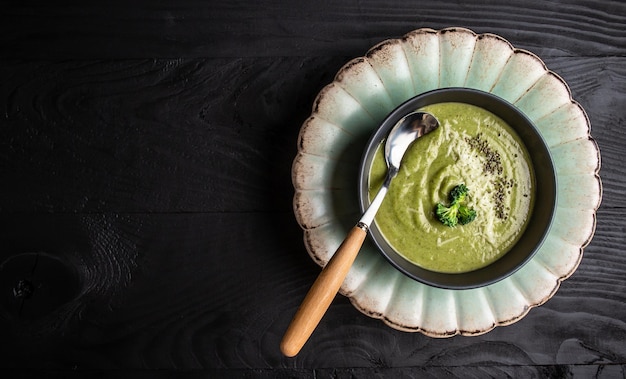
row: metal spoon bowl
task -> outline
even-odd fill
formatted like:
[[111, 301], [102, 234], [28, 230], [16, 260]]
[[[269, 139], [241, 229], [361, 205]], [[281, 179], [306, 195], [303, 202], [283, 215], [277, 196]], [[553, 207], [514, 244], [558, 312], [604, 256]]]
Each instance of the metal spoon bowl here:
[[280, 348], [284, 356], [295, 356], [306, 342], [330, 305], [344, 280], [364, 241], [368, 231], [393, 179], [398, 173], [403, 156], [411, 144], [420, 137], [436, 129], [439, 125], [437, 119], [429, 113], [415, 111], [408, 114], [398, 121], [388, 134], [385, 144], [385, 157], [388, 168], [387, 176], [381, 188], [359, 221], [351, 230], [338, 249], [318, 277], [307, 294], [284, 335]]

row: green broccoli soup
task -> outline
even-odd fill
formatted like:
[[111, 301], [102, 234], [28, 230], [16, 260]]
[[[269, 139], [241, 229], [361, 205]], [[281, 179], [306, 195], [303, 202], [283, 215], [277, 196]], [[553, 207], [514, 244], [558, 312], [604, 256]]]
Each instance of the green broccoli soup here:
[[[532, 208], [534, 195], [534, 180], [528, 152], [514, 130], [497, 116], [479, 107], [462, 103], [438, 103], [420, 109], [434, 114], [440, 122], [439, 128], [416, 141], [405, 154], [398, 175], [392, 182], [387, 195], [375, 219], [376, 225], [389, 244], [400, 254], [412, 262], [428, 270], [447, 273], [458, 273], [476, 270], [493, 262], [505, 254], [519, 238], [524, 230]], [[439, 203], [450, 204], [450, 192], [463, 183], [467, 188], [464, 204], [475, 211], [475, 218], [465, 224], [445, 225], [435, 214]], [[369, 175], [369, 195], [372, 199], [382, 184], [387, 170], [381, 145], [376, 152]]]

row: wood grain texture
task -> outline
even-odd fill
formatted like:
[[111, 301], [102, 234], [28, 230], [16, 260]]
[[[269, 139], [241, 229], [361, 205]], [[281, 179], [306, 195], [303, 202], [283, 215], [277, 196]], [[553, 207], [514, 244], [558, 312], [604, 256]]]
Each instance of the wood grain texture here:
[[367, 236], [367, 227], [353, 226], [340, 246], [325, 266], [310, 288], [289, 325], [281, 341], [280, 348], [284, 356], [291, 357], [295, 356], [307, 341], [327, 311], [338, 292]]
[[72, 56], [78, 58], [213, 57], [302, 56], [330, 56], [361, 55], [369, 47], [385, 39], [399, 37], [411, 30], [423, 27], [440, 28], [463, 25], [478, 32], [491, 32], [500, 34], [515, 44], [539, 53], [571, 56], [624, 55], [626, 51], [626, 6], [621, 0], [601, 1], [586, 0], [569, 2], [533, 0], [515, 3], [500, 1], [476, 1], [466, 3], [450, 0], [421, 2], [362, 0], [301, 2], [296, 5], [284, 0], [265, 0], [261, 2], [185, 0], [173, 3], [134, 2], [131, 6], [122, 0], [87, 6], [77, 4], [61, 7], [48, 3], [19, 3], [6, 7], [0, 17], [0, 44], [18, 58], [45, 59]]
[[[1, 188], [0, 209], [7, 211], [40, 211], [83, 212], [116, 211], [124, 212], [255, 211], [290, 210], [292, 193], [290, 174], [299, 129], [310, 112], [314, 97], [348, 59], [297, 58], [251, 59], [146, 60], [115, 62], [89, 61], [69, 64], [60, 62], [2, 63], [0, 71], [8, 79], [0, 84], [1, 112], [4, 116], [0, 137], [0, 162], [8, 168], [0, 173], [0, 179], [12, 185]], [[626, 206], [624, 196], [617, 196], [626, 186], [622, 156], [626, 142], [623, 111], [626, 107], [626, 71], [625, 58], [547, 58], [546, 64], [570, 83], [573, 96], [587, 111], [602, 154], [605, 195], [604, 204], [610, 206]]]
[[0, 173], [0, 180], [12, 184], [3, 187], [0, 208], [6, 211], [57, 211], [66, 212], [123, 211], [260, 211], [291, 210], [292, 187], [290, 177], [291, 162], [296, 152], [296, 139], [300, 126], [310, 111], [312, 101], [322, 83], [329, 81], [339, 63], [326, 59], [298, 59], [172, 60], [148, 60], [113, 62], [82, 61], [69, 63], [55, 62], [1, 63], [0, 71], [5, 79], [0, 86], [2, 125], [0, 132], [0, 164], [7, 168]]
[[[227, 367], [225, 362], [237, 362], [237, 366], [250, 367], [256, 344], [274, 345], [274, 354], [259, 359], [279, 359], [278, 343], [280, 334], [267, 336], [267, 329], [256, 329], [273, 319], [273, 315], [296, 300], [291, 298], [293, 283], [309, 284], [314, 277], [314, 264], [308, 260], [300, 244], [301, 238], [290, 213], [268, 214], [213, 213], [207, 214], [59, 215], [55, 214], [3, 216], [1, 238], [3, 247], [1, 263], [13, 256], [32, 252], [47, 253], [72, 269], [62, 272], [55, 270], [52, 274], [61, 280], [67, 271], [76, 273], [80, 288], [74, 295], [55, 307], [43, 307], [44, 298], [35, 296], [25, 301], [33, 317], [25, 318], [17, 309], [17, 304], [3, 300], [0, 306], [2, 319], [0, 367], [61, 368], [179, 368]], [[39, 291], [45, 291], [49, 285], [36, 273], [30, 278]], [[274, 307], [267, 310], [266, 305], [274, 302]], [[97, 224], [100, 230], [93, 236]]]
[[[619, 0], [524, 1], [354, 1], [299, 4], [277, 0], [251, 2], [186, 0], [178, 2], [109, 2], [105, 4], [32, 2], [4, 4], [0, 19], [0, 376], [5, 377], [193, 377], [305, 378], [382, 377], [624, 377], [626, 369], [626, 199], [626, 174], [623, 162], [626, 143], [626, 3]], [[562, 76], [587, 112], [602, 155], [603, 202], [597, 216], [597, 230], [577, 271], [564, 283], [554, 297], [516, 323], [479, 336], [438, 339], [396, 331], [358, 312], [345, 297], [338, 296], [303, 351], [293, 359], [284, 358], [278, 349], [281, 336], [320, 269], [306, 254], [301, 231], [293, 218], [290, 170], [301, 124], [309, 114], [316, 96], [343, 64], [386, 38], [396, 38], [417, 27], [466, 26], [478, 32], [493, 32], [539, 55], [550, 69]], [[33, 284], [33, 294], [19, 298], [12, 293], [21, 279]]]
[[[91, 370], [89, 375], [93, 378], [115, 378], [156, 379], [175, 377], [185, 379], [220, 378], [269, 379], [287, 379], [300, 378], [304, 379], [383, 378], [411, 379], [418, 378], [497, 378], [501, 377], [526, 378], [589, 378], [606, 379], [621, 378], [626, 371], [626, 365], [531, 365], [509, 366], [491, 365], [464, 367], [457, 366], [447, 367], [437, 367], [361, 368], [330, 368], [308, 369], [271, 368], [261, 369], [215, 369], [182, 371], [168, 370], [135, 370], [115, 371]], [[63, 370], [49, 370], [46, 377], [70, 379], [86, 377], [81, 371]], [[15, 378], [26, 378], [35, 377], [33, 372], [15, 371], [7, 371]]]
[[[309, 342], [295, 359], [281, 357], [278, 346], [286, 326], [319, 270], [303, 252], [297, 229], [289, 213], [269, 215], [259, 213], [211, 214], [135, 214], [123, 216], [40, 215], [26, 214], [3, 218], [3, 232], [0, 238], [6, 255], [40, 251], [56, 256], [78, 272], [81, 287], [75, 296], [29, 320], [10, 314], [3, 302], [2, 349], [0, 367], [63, 368], [226, 368], [253, 369], [279, 367], [305, 369], [324, 367], [442, 367], [488, 365], [533, 365], [622, 364], [626, 361], [624, 346], [626, 305], [624, 275], [626, 268], [619, 253], [624, 243], [625, 223], [605, 223], [588, 249], [579, 270], [565, 283], [555, 297], [514, 325], [498, 328], [484, 336], [434, 339], [415, 333], [399, 332], [359, 313], [341, 296], [336, 299]], [[111, 242], [102, 244], [83, 243], [96, 224], [100, 226], [99, 236], [108, 235]], [[600, 212], [599, 219], [614, 218], [619, 209]], [[51, 241], [65, 240], [65, 246], [55, 246]], [[37, 310], [37, 298], [32, 298], [31, 308]]]

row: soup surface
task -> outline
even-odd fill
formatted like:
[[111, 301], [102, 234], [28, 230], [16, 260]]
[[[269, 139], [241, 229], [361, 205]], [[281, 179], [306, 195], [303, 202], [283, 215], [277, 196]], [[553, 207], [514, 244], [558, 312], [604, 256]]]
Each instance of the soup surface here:
[[[438, 103], [420, 109], [434, 114], [440, 122], [439, 128], [416, 141], [405, 154], [398, 175], [392, 182], [387, 195], [375, 219], [375, 223], [389, 244], [400, 254], [412, 262], [428, 270], [449, 273], [458, 273], [476, 270], [493, 262], [505, 254], [515, 243], [523, 232], [532, 209], [534, 194], [534, 181], [528, 152], [514, 130], [501, 119], [488, 111], [472, 105], [461, 103]], [[442, 224], [436, 217], [434, 212], [437, 202], [449, 204], [448, 195], [452, 188], [461, 183], [465, 184], [470, 191], [465, 203], [476, 210], [478, 216], [471, 223], [451, 228]], [[382, 184], [387, 170], [381, 144], [374, 157], [369, 178], [369, 195], [371, 200]]]

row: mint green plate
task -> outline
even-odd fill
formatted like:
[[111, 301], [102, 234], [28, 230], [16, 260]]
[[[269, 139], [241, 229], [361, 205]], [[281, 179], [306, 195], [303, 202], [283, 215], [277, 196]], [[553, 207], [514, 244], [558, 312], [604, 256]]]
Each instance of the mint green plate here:
[[531, 308], [542, 304], [554, 295], [561, 283], [575, 271], [582, 259], [583, 249], [590, 241], [595, 231], [596, 213], [601, 201], [600, 152], [590, 133], [590, 123], [582, 107], [572, 99], [568, 85], [532, 53], [514, 47], [501, 37], [491, 34], [477, 34], [465, 28], [449, 28], [444, 30], [418, 29], [399, 39], [387, 40], [371, 48], [366, 55], [348, 62], [337, 74], [334, 81], [321, 90], [315, 102], [312, 113], [302, 126], [298, 143], [299, 151], [293, 163], [292, 178], [295, 189], [294, 210], [296, 218], [303, 229], [307, 251], [320, 266], [324, 266], [360, 216], [358, 201], [358, 173], [360, 160], [369, 137], [387, 114], [409, 98], [433, 89], [451, 87], [468, 87], [490, 92], [512, 103], [534, 122], [548, 145], [556, 167], [558, 200], [553, 225], [542, 246], [531, 261], [511, 276], [491, 285], [467, 290], [454, 290], [432, 287], [410, 279], [388, 263], [372, 242], [366, 241], [341, 288], [341, 293], [349, 298], [357, 309], [399, 330], [420, 332], [433, 337], [482, 334], [500, 325], [508, 325], [522, 318]]

